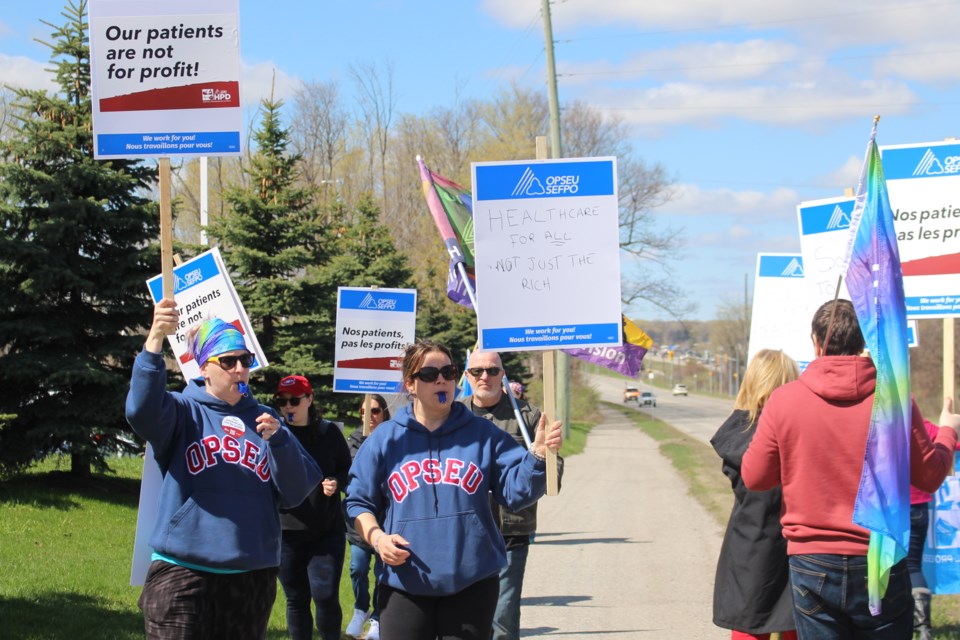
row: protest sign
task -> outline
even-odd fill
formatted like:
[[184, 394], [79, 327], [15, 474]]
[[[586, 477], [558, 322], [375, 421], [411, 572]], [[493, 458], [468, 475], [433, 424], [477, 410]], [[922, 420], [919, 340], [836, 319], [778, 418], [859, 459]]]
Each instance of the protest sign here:
[[94, 133], [94, 154], [96, 158], [138, 158], [180, 155], [237, 155], [241, 154], [240, 133], [244, 123], [240, 107], [239, 0], [210, 0], [200, 3], [189, 0], [150, 1], [140, 0], [91, 0], [89, 12], [91, 87]]
[[334, 377], [334, 391], [354, 393], [399, 393], [403, 391], [402, 378], [402, 363], [405, 346], [415, 341], [416, 315], [416, 289], [391, 289], [339, 287], [338, 293]]
[[477, 290], [480, 304], [477, 313], [480, 348], [507, 351], [621, 345], [621, 315], [618, 199], [615, 158], [596, 158], [473, 164], [474, 225]]
[[796, 361], [802, 370], [813, 360], [814, 354], [811, 339], [810, 323], [816, 307], [811, 312], [808, 285], [804, 277], [804, 264], [802, 255], [762, 253], [757, 256], [748, 356], [748, 363], [761, 349], [779, 349]]

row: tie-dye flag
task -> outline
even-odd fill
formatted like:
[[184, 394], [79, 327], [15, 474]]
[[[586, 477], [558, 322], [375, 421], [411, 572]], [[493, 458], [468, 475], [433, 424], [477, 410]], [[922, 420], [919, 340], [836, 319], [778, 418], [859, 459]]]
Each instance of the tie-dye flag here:
[[906, 310], [901, 266], [893, 217], [876, 140], [877, 124], [875, 119], [860, 177], [852, 220], [847, 262], [846, 282], [868, 350], [877, 370], [876, 386], [860, 485], [853, 513], [853, 522], [871, 531], [868, 553], [868, 594], [871, 613], [878, 616], [888, 583], [890, 568], [906, 556], [910, 532], [910, 500], [909, 490], [911, 407]]
[[631, 378], [635, 378], [640, 374], [642, 359], [653, 345], [653, 340], [626, 316], [622, 316], [623, 336], [622, 346], [618, 347], [608, 346], [589, 348], [563, 349], [564, 353], [615, 371]]
[[[422, 159], [418, 155], [417, 160], [420, 169], [423, 191], [431, 214], [444, 242], [450, 256], [447, 297], [461, 306], [472, 307], [471, 293], [475, 292], [474, 265], [474, 227], [472, 209], [472, 197], [469, 191], [458, 184], [439, 175], [428, 169]], [[469, 282], [465, 282], [459, 264], [464, 267]]]

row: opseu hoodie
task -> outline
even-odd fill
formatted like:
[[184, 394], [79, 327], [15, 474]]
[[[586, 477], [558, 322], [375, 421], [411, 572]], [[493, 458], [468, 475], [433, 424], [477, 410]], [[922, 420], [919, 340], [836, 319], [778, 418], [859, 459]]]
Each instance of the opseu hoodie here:
[[126, 417], [133, 430], [151, 444], [163, 477], [157, 508], [157, 523], [149, 543], [157, 552], [181, 561], [216, 569], [249, 570], [280, 566], [280, 527], [279, 508], [298, 505], [322, 479], [321, 470], [284, 426], [265, 442], [257, 432], [256, 418], [264, 412], [275, 413], [248, 395], [232, 406], [206, 392], [202, 378], [189, 381], [183, 393], [166, 392], [166, 369], [160, 354], [143, 351], [136, 357], [126, 404]]
[[408, 542], [409, 558], [398, 567], [377, 563], [378, 580], [411, 594], [436, 596], [454, 594], [482, 579], [495, 575], [506, 565], [505, 546], [490, 510], [488, 491], [500, 503], [516, 511], [538, 500], [546, 491], [545, 465], [488, 420], [474, 416], [462, 403], [453, 403], [448, 420], [432, 433], [414, 419], [412, 405], [402, 408], [394, 418], [379, 425], [359, 450], [351, 468], [346, 504], [351, 523], [360, 513], [385, 514], [377, 517], [385, 533], [402, 535]]
[[[753, 491], [763, 491], [782, 484], [784, 505], [781, 519], [788, 555], [813, 554], [867, 555], [870, 532], [852, 522], [852, 514], [861, 476], [876, 383], [876, 370], [870, 358], [851, 356], [827, 356], [815, 359], [798, 379], [775, 390], [764, 407], [754, 437], [742, 460], [741, 475], [746, 486]], [[910, 483], [929, 492], [936, 490], [952, 466], [957, 435], [952, 428], [942, 428], [932, 443], [918, 409], [913, 403], [910, 456]]]

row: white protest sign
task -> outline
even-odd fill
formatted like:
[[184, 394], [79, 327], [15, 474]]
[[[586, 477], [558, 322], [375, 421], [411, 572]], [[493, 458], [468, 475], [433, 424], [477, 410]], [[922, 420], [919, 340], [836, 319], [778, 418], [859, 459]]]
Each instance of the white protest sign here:
[[621, 345], [621, 307], [618, 197], [616, 158], [600, 158], [472, 164], [476, 271], [478, 303], [477, 318], [480, 347], [484, 349], [507, 351]]
[[811, 340], [811, 320], [818, 305], [810, 310], [809, 286], [804, 277], [804, 264], [802, 255], [763, 253], [757, 257], [748, 357], [748, 363], [761, 349], [779, 349], [796, 361], [802, 370], [814, 359], [814, 353]]
[[165, 0], [91, 0], [89, 12], [90, 59], [95, 158], [138, 158], [183, 155], [221, 156], [241, 154], [240, 133], [244, 125], [239, 96], [240, 64], [239, 41], [239, 0]]
[[[812, 319], [813, 314], [819, 306], [837, 296], [837, 283], [840, 282], [839, 298], [851, 300], [842, 269], [842, 259], [847, 249], [850, 231], [851, 216], [855, 203], [855, 198], [842, 197], [800, 203], [797, 207], [802, 260], [810, 303], [808, 316]], [[913, 347], [918, 346], [918, 334], [915, 320], [909, 320], [908, 325], [908, 346]]]
[[402, 393], [402, 361], [405, 347], [415, 341], [416, 315], [416, 289], [392, 289], [339, 287], [338, 292], [334, 370], [334, 391], [352, 393]]
[[[190, 328], [207, 319], [218, 318], [235, 325], [243, 334], [249, 351], [257, 356], [251, 370], [256, 370], [269, 364], [252, 329], [248, 317], [228, 275], [218, 249], [214, 248], [197, 256], [174, 269], [174, 298], [177, 302], [180, 322], [177, 332], [167, 338], [186, 380], [200, 376], [199, 365], [194, 360], [187, 341]], [[162, 278], [159, 274], [147, 282], [154, 304], [162, 299]]]
[[880, 147], [890, 203], [894, 216], [903, 275], [908, 318], [960, 317], [960, 142], [936, 142]]

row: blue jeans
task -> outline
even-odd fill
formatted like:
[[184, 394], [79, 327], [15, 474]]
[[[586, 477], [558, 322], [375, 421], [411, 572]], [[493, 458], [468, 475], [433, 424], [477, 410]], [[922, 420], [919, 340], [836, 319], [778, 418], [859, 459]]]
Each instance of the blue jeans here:
[[507, 549], [507, 566], [499, 573], [499, 596], [493, 620], [492, 635], [492, 640], [518, 640], [520, 631], [520, 608], [522, 587], [529, 550], [529, 544]]
[[922, 504], [911, 505], [910, 520], [911, 525], [908, 554], [906, 559], [912, 588], [924, 588], [928, 587], [922, 572], [922, 554], [929, 523], [929, 503], [920, 503]]
[[845, 640], [849, 639], [902, 640], [911, 638], [913, 602], [911, 594], [909, 577], [905, 561], [898, 562], [891, 571], [887, 590], [881, 604], [882, 610], [880, 616], [871, 616], [868, 606], [867, 581], [867, 560], [865, 556], [850, 556], [823, 554], [789, 556], [789, 562], [794, 604], [794, 618], [800, 640]]
[[345, 553], [345, 535], [343, 531], [330, 532], [319, 538], [308, 539], [300, 532], [283, 531], [279, 579], [287, 599], [286, 617], [289, 636], [295, 640], [310, 640], [312, 636], [311, 598], [316, 605], [316, 625], [322, 640], [339, 640], [342, 621], [342, 613], [339, 602], [339, 585]]
[[[351, 544], [350, 576], [355, 600], [355, 609], [366, 612], [370, 608], [371, 598], [369, 580], [369, 574], [373, 553], [358, 545]], [[379, 614], [376, 605], [376, 587], [375, 583], [372, 601], [375, 605], [370, 620], [378, 620]]]

